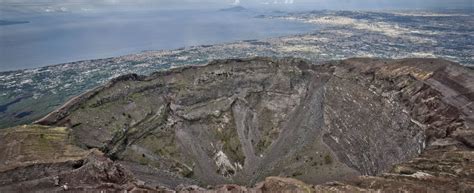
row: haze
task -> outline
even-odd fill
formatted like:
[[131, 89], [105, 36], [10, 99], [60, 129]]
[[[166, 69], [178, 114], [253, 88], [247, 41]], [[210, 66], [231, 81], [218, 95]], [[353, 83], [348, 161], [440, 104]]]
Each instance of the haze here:
[[162, 8], [195, 8], [204, 7], [206, 8], [239, 5], [253, 7], [272, 8], [306, 9], [434, 9], [473, 9], [473, 0], [409, 0], [359, 0], [0, 0], [0, 5], [4, 10], [13, 7], [20, 9], [31, 9], [33, 7], [39, 7], [43, 6], [60, 7], [65, 11], [80, 10], [97, 10], [123, 6], [131, 7]]

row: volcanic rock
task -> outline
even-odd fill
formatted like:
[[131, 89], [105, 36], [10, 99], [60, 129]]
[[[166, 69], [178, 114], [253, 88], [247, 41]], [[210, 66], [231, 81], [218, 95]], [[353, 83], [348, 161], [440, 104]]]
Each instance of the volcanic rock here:
[[[17, 128], [0, 131], [0, 135], [24, 135], [22, 144], [27, 150], [13, 151], [19, 142], [13, 139], [0, 142], [0, 153], [8, 155], [0, 162], [7, 163], [0, 172], [0, 176], [15, 174], [23, 178], [0, 183], [0, 190], [13, 190], [20, 187], [41, 187], [45, 190], [59, 190], [65, 179], [74, 179], [67, 182], [67, 189], [125, 190], [201, 192], [264, 192], [285, 191], [289, 192], [368, 191], [474, 191], [474, 129], [474, 71], [451, 62], [439, 59], [404, 59], [398, 60], [357, 58], [315, 65], [300, 59], [253, 58], [214, 61], [205, 66], [192, 66], [157, 72], [149, 76], [128, 75], [117, 78], [105, 85], [78, 96], [36, 123], [49, 126], [24, 126], [30, 128], [27, 135]], [[52, 131], [60, 133], [54, 138], [45, 142], [61, 145], [47, 148], [33, 148], [42, 143], [42, 131], [49, 135]], [[33, 167], [41, 168], [48, 164], [48, 169], [65, 168], [63, 173], [42, 172], [28, 168]], [[82, 160], [83, 166], [75, 168], [67, 165], [74, 160]], [[89, 178], [94, 180], [83, 184], [75, 182]], [[50, 183], [34, 181], [48, 179]], [[97, 167], [106, 173], [97, 172]]]

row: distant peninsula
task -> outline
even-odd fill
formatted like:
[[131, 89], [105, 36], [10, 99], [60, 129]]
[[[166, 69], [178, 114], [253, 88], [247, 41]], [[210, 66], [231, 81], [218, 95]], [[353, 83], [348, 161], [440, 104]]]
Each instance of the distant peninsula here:
[[247, 9], [245, 7], [241, 6], [233, 6], [235, 7], [225, 8], [220, 10], [220, 11], [233, 12], [237, 12], [246, 11]]
[[30, 23], [29, 21], [20, 21], [4, 20], [0, 20], [0, 26], [13, 25], [19, 24], [23, 24]]

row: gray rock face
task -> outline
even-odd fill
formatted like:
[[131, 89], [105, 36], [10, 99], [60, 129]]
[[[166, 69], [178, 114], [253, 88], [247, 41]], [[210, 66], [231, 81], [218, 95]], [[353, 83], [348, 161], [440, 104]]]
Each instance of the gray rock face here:
[[324, 113], [325, 131], [323, 137], [324, 142], [332, 149], [343, 162], [365, 175], [376, 175], [385, 171], [401, 161], [409, 159], [418, 154], [423, 150], [425, 141], [425, 136], [422, 128], [413, 121], [408, 113], [404, 111], [401, 105], [377, 92], [375, 88], [367, 84], [356, 84], [359, 82], [352, 77], [343, 77], [335, 76], [326, 85]]
[[[394, 165], [408, 160], [420, 154], [428, 144], [442, 138], [456, 137], [456, 132], [467, 132], [472, 115], [472, 98], [468, 91], [472, 91], [472, 87], [466, 88], [473, 74], [470, 70], [442, 60], [418, 59], [396, 60], [354, 59], [320, 65], [312, 65], [297, 59], [281, 59], [255, 58], [253, 59], [215, 61], [206, 66], [180, 68], [156, 73], [148, 77], [132, 75], [121, 77], [102, 87], [97, 88], [74, 99], [38, 122], [42, 124], [71, 127], [76, 144], [84, 148], [100, 148], [110, 157], [120, 162], [148, 185], [174, 188], [180, 184], [215, 185], [229, 183], [252, 185], [268, 176], [283, 176], [296, 178], [311, 184], [351, 178], [360, 175], [376, 175], [389, 170]], [[471, 138], [458, 134], [468, 144], [472, 142]]]

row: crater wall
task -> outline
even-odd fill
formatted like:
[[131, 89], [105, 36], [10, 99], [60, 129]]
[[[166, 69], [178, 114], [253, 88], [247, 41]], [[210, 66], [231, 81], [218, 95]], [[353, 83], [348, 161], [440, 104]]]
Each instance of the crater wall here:
[[185, 67], [156, 73], [148, 77], [129, 75], [118, 78], [106, 85], [79, 96], [38, 122], [42, 124], [69, 127], [78, 145], [84, 148], [99, 148], [111, 158], [120, 162], [148, 184], [173, 188], [180, 184], [216, 185], [234, 183], [244, 185], [252, 185], [270, 176], [283, 176], [295, 178], [311, 184], [352, 178], [361, 175], [378, 175], [391, 169], [393, 165], [409, 160], [422, 152], [426, 145], [434, 136], [427, 132], [427, 126], [419, 122], [413, 111], [407, 101], [407, 93], [413, 89], [420, 87], [419, 91], [432, 92], [416, 78], [432, 75], [424, 68], [404, 72], [385, 69], [392, 68], [386, 61], [365, 59], [331, 62], [321, 65], [313, 65], [298, 59], [281, 59], [255, 58], [240, 60], [219, 60], [204, 66]]

